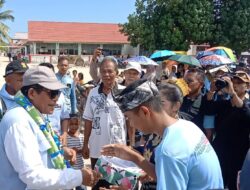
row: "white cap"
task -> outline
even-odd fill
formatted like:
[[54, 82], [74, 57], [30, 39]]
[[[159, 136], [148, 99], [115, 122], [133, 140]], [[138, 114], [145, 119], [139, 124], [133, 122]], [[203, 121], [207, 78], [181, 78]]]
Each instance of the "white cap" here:
[[133, 69], [139, 72], [140, 74], [142, 70], [141, 67], [140, 63], [136, 62], [128, 62], [125, 69], [124, 68], [125, 72], [127, 70]]

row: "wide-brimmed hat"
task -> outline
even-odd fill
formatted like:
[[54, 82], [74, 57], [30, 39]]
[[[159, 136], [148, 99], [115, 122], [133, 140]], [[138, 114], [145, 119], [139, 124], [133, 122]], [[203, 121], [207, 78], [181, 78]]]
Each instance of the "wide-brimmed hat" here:
[[56, 90], [64, 88], [68, 88], [60, 82], [57, 78], [53, 71], [49, 68], [44, 66], [37, 66], [32, 68], [31, 68], [26, 71], [23, 77], [23, 86], [28, 86], [36, 84], [38, 84], [47, 89], [52, 90]]
[[138, 80], [128, 86], [122, 91], [118, 93], [113, 92], [114, 99], [120, 108], [122, 112], [125, 112], [133, 109], [139, 106], [150, 99], [160, 94], [157, 88], [153, 82], [149, 81], [146, 79], [141, 79], [139, 80]]
[[250, 78], [248, 74], [246, 72], [242, 71], [236, 71], [233, 77], [236, 78], [237, 78], [246, 83], [250, 83]]

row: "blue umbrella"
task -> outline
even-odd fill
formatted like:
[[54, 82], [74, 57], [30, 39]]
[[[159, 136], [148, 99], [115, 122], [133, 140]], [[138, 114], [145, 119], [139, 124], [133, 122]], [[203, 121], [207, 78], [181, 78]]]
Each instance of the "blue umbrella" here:
[[135, 56], [137, 57], [133, 57], [126, 60], [123, 62], [137, 62], [142, 65], [153, 65], [158, 66], [158, 64], [154, 61], [151, 59], [144, 56]]
[[198, 54], [196, 56], [196, 57], [198, 60], [202, 58], [202, 57], [209, 56], [215, 54], [214, 52], [210, 51], [202, 51], [198, 52]]
[[149, 57], [155, 61], [162, 61], [169, 58], [170, 56], [175, 55], [176, 55], [176, 53], [172, 51], [166, 50], [159, 50], [161, 51], [157, 51], [153, 53], [153, 54]]

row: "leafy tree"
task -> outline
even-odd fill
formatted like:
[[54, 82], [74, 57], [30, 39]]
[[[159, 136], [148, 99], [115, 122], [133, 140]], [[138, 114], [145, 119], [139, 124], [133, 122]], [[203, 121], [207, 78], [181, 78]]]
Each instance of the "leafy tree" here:
[[122, 25], [121, 26], [121, 32], [128, 36], [128, 38], [133, 46], [140, 44], [142, 48], [151, 51], [158, 49], [187, 50], [190, 43], [202, 43], [210, 41], [212, 38], [213, 26], [213, 4], [212, 0], [136, 0], [136, 12], [128, 16], [128, 22]]
[[221, 16], [219, 20], [216, 24], [217, 31], [216, 32], [217, 36], [216, 34], [214, 41], [217, 44], [221, 44], [229, 47], [233, 49], [238, 53], [239, 53], [244, 50], [248, 50], [250, 46], [250, 1], [248, 0], [220, 0], [221, 2], [221, 8], [220, 12]]
[[6, 24], [2, 23], [7, 20], [9, 20], [14, 21], [14, 17], [12, 15], [12, 11], [10, 10], [2, 11], [2, 9], [5, 3], [5, 0], [0, 0], [0, 11], [1, 9], [0, 14], [0, 42], [1, 44], [5, 44], [6, 40], [9, 42], [10, 40], [9, 33], [8, 35], [9, 29], [9, 28]]
[[221, 45], [229, 47], [233, 49], [238, 53], [244, 50], [248, 50], [250, 46], [250, 0], [136, 0], [136, 11], [128, 16], [128, 22], [122, 25], [121, 26], [121, 32], [128, 36], [128, 38], [133, 46], [139, 45], [144, 49], [151, 51], [158, 49], [187, 50], [190, 43], [199, 44], [209, 42], [212, 46]]

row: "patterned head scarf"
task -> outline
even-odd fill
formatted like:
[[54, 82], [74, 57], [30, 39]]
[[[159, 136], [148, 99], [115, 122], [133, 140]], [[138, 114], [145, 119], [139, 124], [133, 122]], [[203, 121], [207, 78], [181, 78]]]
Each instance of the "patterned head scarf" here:
[[113, 92], [114, 99], [120, 108], [122, 112], [125, 112], [131, 110], [135, 108], [157, 95], [159, 95], [158, 89], [157, 88], [153, 82], [149, 81], [146, 79], [140, 79], [142, 80], [138, 80], [126, 87], [123, 91], [116, 93], [114, 89]]

